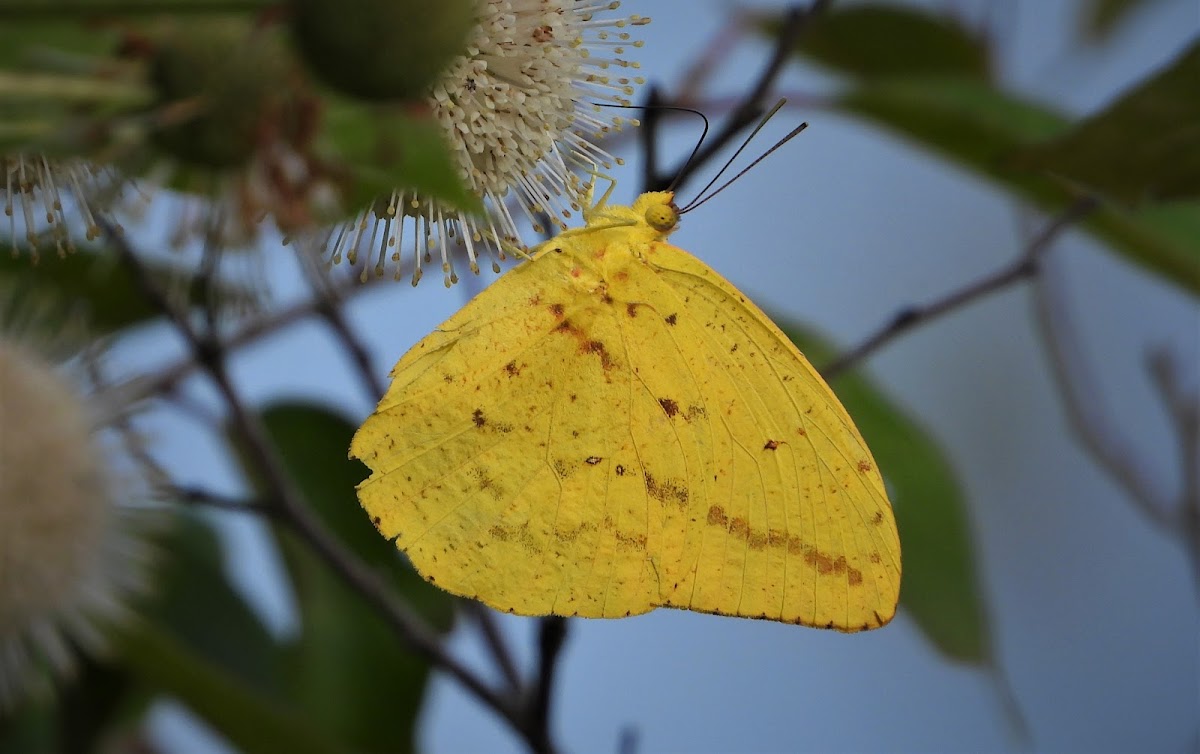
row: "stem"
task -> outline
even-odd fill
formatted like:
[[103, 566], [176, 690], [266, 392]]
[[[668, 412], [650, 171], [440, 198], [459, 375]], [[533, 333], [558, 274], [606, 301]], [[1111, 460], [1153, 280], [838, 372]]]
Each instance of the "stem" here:
[[889, 323], [885, 324], [858, 345], [847, 351], [820, 371], [827, 381], [851, 368], [882, 347], [906, 332], [1019, 281], [1032, 277], [1036, 274], [1041, 258], [1063, 231], [1089, 214], [1099, 205], [1093, 197], [1080, 197], [1056, 217], [1031, 241], [1018, 259], [1006, 267], [926, 305], [909, 307], [898, 312]]

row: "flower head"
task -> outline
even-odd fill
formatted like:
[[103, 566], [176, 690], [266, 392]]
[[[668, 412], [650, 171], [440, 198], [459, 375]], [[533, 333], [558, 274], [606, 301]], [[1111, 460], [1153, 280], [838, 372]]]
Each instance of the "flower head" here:
[[[543, 216], [560, 228], [578, 206], [579, 182], [574, 170], [609, 169], [616, 159], [593, 142], [630, 121], [619, 115], [600, 115], [602, 104], [628, 105], [635, 85], [643, 81], [624, 72], [639, 66], [623, 58], [627, 47], [640, 47], [642, 42], [632, 40], [628, 28], [649, 23], [641, 16], [605, 17], [621, 3], [590, 0], [482, 0], [478, 21], [466, 54], [454, 61], [428, 93], [427, 103], [450, 144], [465, 182], [485, 201], [487, 215], [481, 220], [413, 192], [398, 190], [329, 235], [324, 244], [330, 262], [362, 263], [362, 275], [382, 275], [390, 260], [398, 280], [404, 245], [409, 245], [414, 263], [413, 284], [419, 280], [434, 248], [439, 252], [446, 286], [458, 280], [450, 259], [449, 242], [465, 247], [472, 271], [477, 273], [480, 250], [493, 254], [493, 269], [498, 271], [505, 248], [522, 248], [516, 218], [525, 217], [540, 234]], [[512, 197], [516, 212], [505, 202]]]
[[137, 536], [136, 514], [117, 505], [119, 484], [106, 455], [96, 441], [93, 409], [47, 357], [20, 340], [0, 333], [0, 600], [0, 710], [10, 707], [45, 684], [47, 670], [60, 675], [73, 669], [75, 646], [92, 651], [103, 649], [104, 626], [125, 616], [124, 599], [140, 587], [144, 552]]
[[103, 205], [104, 188], [113, 181], [109, 174], [81, 160], [58, 160], [39, 155], [0, 155], [0, 194], [7, 223], [7, 239], [11, 254], [15, 257], [21, 254], [20, 242], [28, 244], [28, 253], [34, 262], [38, 261], [43, 232], [49, 235], [60, 257], [76, 252], [75, 239], [81, 236], [88, 241], [95, 240], [101, 231], [94, 216]]

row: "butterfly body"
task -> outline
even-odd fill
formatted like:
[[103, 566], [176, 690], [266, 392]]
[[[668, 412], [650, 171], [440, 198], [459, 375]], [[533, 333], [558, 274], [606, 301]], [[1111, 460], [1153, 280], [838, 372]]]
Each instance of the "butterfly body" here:
[[360, 501], [381, 533], [394, 540], [427, 579], [454, 593], [518, 614], [623, 617], [666, 606], [854, 631], [883, 625], [894, 613], [900, 578], [899, 541], [882, 481], [858, 430], [825, 383], [767, 316], [711, 268], [666, 241], [678, 218], [669, 193], [650, 193], [630, 207], [599, 205], [586, 214], [587, 226], [549, 240], [400, 359], [387, 395], [356, 436], [350, 452], [374, 472], [359, 488]]

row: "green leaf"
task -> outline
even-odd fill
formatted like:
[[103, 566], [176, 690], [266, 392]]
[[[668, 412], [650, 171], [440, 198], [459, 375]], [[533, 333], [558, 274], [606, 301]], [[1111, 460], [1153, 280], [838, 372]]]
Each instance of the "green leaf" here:
[[[985, 82], [959, 78], [907, 77], [861, 83], [836, 99], [837, 106], [851, 114], [885, 128], [972, 171], [999, 184], [1047, 212], [1060, 211], [1073, 201], [1076, 195], [1060, 181], [1019, 168], [1013, 157], [1019, 150], [1064, 134], [1070, 123], [1053, 111], [997, 90]], [[1200, 292], [1200, 234], [1179, 232], [1200, 222], [1200, 203], [1186, 202], [1166, 209], [1130, 211], [1109, 205], [1094, 212], [1081, 227], [1133, 262], [1193, 292]]]
[[146, 16], [178, 15], [185, 18], [189, 16], [219, 16], [234, 13], [254, 13], [262, 11], [271, 4], [271, 0], [223, 0], [215, 3], [210, 0], [127, 0], [115, 3], [110, 0], [5, 0], [0, 5], [0, 23], [6, 24], [49, 18], [63, 21], [68, 20], [83, 27], [85, 23], [100, 17], [107, 19]]
[[112, 664], [98, 662], [85, 656], [80, 658], [80, 667], [77, 677], [61, 689], [58, 701], [60, 750], [66, 752], [90, 752], [98, 750], [105, 736], [112, 734], [123, 721], [135, 725], [149, 707], [149, 701], [143, 698], [137, 701], [131, 700], [134, 683], [125, 669]]
[[4, 0], [0, 5], [0, 66], [16, 70], [27, 70], [33, 67], [45, 69], [49, 63], [77, 63], [89, 56], [98, 56], [110, 53], [115, 49], [120, 34], [116, 29], [84, 24], [82, 19], [64, 20], [62, 3], [58, 0], [41, 0], [40, 4], [46, 11], [38, 13], [32, 2], [19, 4], [14, 0]]
[[159, 558], [153, 595], [139, 611], [158, 625], [171, 631], [173, 637], [205, 660], [224, 669], [260, 692], [281, 696], [283, 692], [283, 652], [254, 612], [227, 580], [221, 554], [221, 547], [214, 531], [196, 517], [180, 515], [172, 520], [172, 529], [158, 544]]
[[[351, 590], [287, 530], [279, 526], [275, 531], [292, 579], [301, 614], [302, 635], [291, 651], [292, 693], [311, 719], [364, 752], [412, 751], [414, 744], [414, 729], [426, 687], [428, 664], [402, 647], [395, 633], [361, 597]], [[373, 569], [390, 580], [398, 594], [427, 617], [440, 630], [449, 630], [453, 614], [453, 598], [425, 582], [403, 561], [395, 547], [378, 534], [359, 505], [353, 488], [366, 474], [362, 465], [346, 457], [355, 426], [330, 410], [302, 403], [279, 403], [264, 410], [263, 419], [292, 476], [324, 524]]]
[[[988, 49], [982, 38], [944, 15], [937, 15], [914, 8], [867, 3], [835, 8], [820, 16], [802, 36], [796, 53], [837, 71], [865, 77], [912, 75], [959, 75], [986, 78], [988, 74]], [[762, 24], [769, 35], [778, 34], [780, 22], [774, 18]]]
[[[882, 473], [892, 501], [901, 540], [903, 573], [900, 603], [939, 650], [954, 660], [982, 664], [990, 663], [990, 644], [983, 601], [980, 595], [964, 491], [942, 448], [922, 426], [890, 401], [870, 380], [856, 373], [846, 373], [831, 384], [867, 442]], [[792, 322], [780, 321], [781, 328], [816, 366], [831, 361], [835, 348], [812, 331]]]
[[[63, 314], [83, 314], [94, 334], [112, 332], [156, 318], [159, 314], [145, 299], [123, 266], [118, 263], [115, 252], [101, 248], [73, 253], [60, 258], [48, 242], [37, 265], [31, 262], [29, 249], [19, 250], [16, 256], [0, 252], [0, 288], [8, 300], [2, 302], [5, 307], [16, 307], [20, 301], [47, 301], [60, 307]], [[252, 288], [226, 281], [218, 281], [211, 295], [192, 290], [190, 298], [194, 305], [205, 304], [210, 296], [221, 305], [236, 308], [249, 308], [258, 298]], [[176, 264], [143, 257], [141, 261], [151, 279], [168, 290], [177, 290], [190, 273]]]
[[1195, 42], [1171, 63], [1097, 114], [1081, 122], [1070, 131], [1044, 144], [1023, 150], [1016, 157], [1014, 163], [1061, 177], [1128, 204], [1144, 202], [1200, 197], [1200, 42]]
[[365, 207], [397, 190], [416, 192], [427, 198], [439, 200], [469, 213], [482, 213], [482, 201], [463, 182], [458, 174], [457, 161], [451, 153], [439, 125], [430, 117], [403, 111], [367, 107], [329, 95], [324, 129], [325, 149], [333, 160], [350, 172], [353, 193], [344, 200], [347, 207]]
[[[127, 666], [146, 682], [174, 697], [207, 722], [244, 754], [275, 754], [282, 751], [291, 754], [329, 754], [345, 751], [312, 725], [309, 719], [257, 693], [240, 679], [204, 660], [166, 632], [148, 622], [141, 622], [126, 629], [120, 636], [120, 647]], [[220, 617], [208, 617], [204, 626], [214, 626]]]
[[56, 728], [57, 716], [57, 708], [52, 700], [27, 701], [8, 711], [0, 710], [0, 754], [26, 754], [30, 752], [47, 752], [59, 750], [58, 742], [59, 732]]

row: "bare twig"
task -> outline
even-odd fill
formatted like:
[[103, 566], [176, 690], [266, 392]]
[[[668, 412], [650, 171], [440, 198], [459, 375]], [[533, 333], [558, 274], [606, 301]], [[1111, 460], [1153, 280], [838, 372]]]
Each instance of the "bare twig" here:
[[1197, 471], [1200, 430], [1196, 426], [1196, 417], [1200, 412], [1194, 400], [1184, 396], [1174, 376], [1155, 373], [1167, 368], [1150, 361], [1149, 368], [1176, 429], [1182, 452], [1183, 492], [1176, 499], [1165, 482], [1152, 472], [1152, 465], [1106, 408], [1106, 401], [1082, 348], [1080, 337], [1071, 317], [1060, 277], [1053, 264], [1047, 264], [1035, 286], [1035, 303], [1043, 344], [1063, 402], [1068, 422], [1085, 451], [1113, 478], [1150, 522], [1173, 537], [1180, 538], [1192, 562], [1196, 587], [1200, 593], [1200, 504], [1195, 499], [1195, 479]]
[[430, 663], [453, 677], [482, 702], [494, 710], [524, 734], [536, 751], [549, 751], [548, 747], [537, 747], [531, 738], [527, 718], [510, 701], [493, 690], [445, 650], [437, 636], [414, 611], [397, 599], [376, 573], [342, 545], [311, 512], [277, 454], [260, 420], [244, 406], [230, 379], [225, 365], [226, 353], [214, 339], [201, 336], [146, 272], [126, 239], [105, 221], [101, 220], [103, 229], [140, 291], [153, 306], [164, 314], [189, 343], [195, 361], [205, 369], [227, 403], [233, 427], [242, 439], [251, 464], [262, 476], [270, 496], [269, 503], [312, 550], [331, 567], [333, 571], [380, 613], [401, 640]]
[[567, 632], [567, 619], [557, 616], [548, 616], [539, 621], [538, 651], [538, 674], [533, 686], [529, 709], [529, 720], [532, 732], [547, 734], [550, 728], [550, 720], [553, 685], [558, 662]]
[[1048, 223], [1038, 235], [1029, 243], [1024, 252], [1016, 261], [1002, 269], [926, 305], [909, 307], [896, 314], [890, 322], [884, 325], [858, 345], [845, 352], [820, 371], [827, 380], [854, 366], [871, 354], [901, 335], [921, 325], [1019, 281], [1032, 277], [1037, 272], [1040, 259], [1062, 232], [1094, 210], [1098, 204], [1093, 197], [1080, 197]]
[[168, 485], [155, 492], [165, 498], [187, 504], [222, 510], [248, 513], [265, 517], [278, 517], [280, 512], [269, 500], [247, 500], [221, 494], [201, 487], [193, 486]]
[[694, 107], [719, 63], [728, 59], [731, 51], [743, 34], [746, 21], [746, 14], [735, 10], [707, 42], [698, 48], [702, 51], [684, 71], [675, 100], [676, 105]]
[[[224, 352], [229, 353], [288, 327], [313, 315], [317, 315], [324, 304], [319, 296], [284, 308], [272, 314], [255, 319], [234, 334], [218, 344], [218, 348]], [[169, 393], [183, 380], [203, 365], [190, 355], [139, 381], [137, 388], [141, 395], [151, 395]], [[370, 288], [375, 278], [371, 279], [363, 284], [352, 278], [338, 285], [335, 289], [340, 300], [344, 301]]]
[[500, 631], [493, 610], [474, 600], [462, 600], [462, 607], [478, 624], [485, 645], [503, 676], [508, 687], [516, 693], [522, 689], [523, 684], [514, 659]]
[[[711, 160], [745, 128], [756, 123], [763, 114], [765, 101], [802, 34], [809, 24], [832, 4], [832, 0], [815, 0], [806, 8], [792, 6], [784, 13], [782, 25], [770, 57], [755, 81], [721, 126], [699, 150], [694, 157], [665, 172], [647, 180], [643, 190], [662, 190], [671, 185], [681, 186], [687, 179]], [[650, 132], [645, 139], [658, 139], [652, 128], [646, 128]]]
[[315, 271], [305, 264], [304, 269], [310, 285], [314, 292], [314, 313], [321, 317], [339, 339], [349, 355], [364, 388], [374, 403], [378, 402], [386, 391], [386, 387], [373, 367], [370, 355], [365, 345], [349, 325], [345, 316], [343, 304], [344, 298], [336, 286], [331, 285], [324, 271]]

